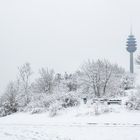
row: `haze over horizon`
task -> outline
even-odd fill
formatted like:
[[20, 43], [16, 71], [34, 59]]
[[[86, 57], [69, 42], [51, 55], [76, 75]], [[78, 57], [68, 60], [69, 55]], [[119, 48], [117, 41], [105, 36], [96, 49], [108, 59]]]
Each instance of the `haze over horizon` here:
[[41, 0], [5, 0], [0, 2], [0, 63], [1, 67], [0, 72], [0, 91], [4, 91], [3, 90], [9, 81], [16, 79], [17, 73], [17, 67], [22, 65], [26, 62], [30, 62], [35, 75], [41, 67], [53, 68], [57, 72], [65, 73], [65, 71], [72, 72], [78, 69], [83, 62], [89, 59], [107, 59], [113, 63], [117, 63], [128, 71], [129, 69], [129, 54], [126, 50], [126, 40], [130, 32], [130, 26], [133, 25], [133, 32], [138, 42], [137, 51], [135, 57], [140, 53], [139, 45], [140, 39], [140, 15], [139, 17], [140, 9], [140, 1], [136, 0], [73, 0], [69, 1], [63, 0], [53, 0], [49, 1]]

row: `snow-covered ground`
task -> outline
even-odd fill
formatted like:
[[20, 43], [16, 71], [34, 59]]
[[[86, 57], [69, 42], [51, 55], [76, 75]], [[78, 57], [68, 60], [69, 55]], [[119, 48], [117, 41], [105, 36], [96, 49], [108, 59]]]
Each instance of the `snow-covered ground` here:
[[66, 110], [63, 110], [63, 114], [61, 114], [61, 113], [54, 117], [49, 117], [47, 113], [38, 114], [30, 115], [32, 114], [22, 113], [17, 113], [6, 117], [0, 118], [0, 140], [140, 140], [140, 112], [136, 111], [128, 111], [124, 109], [121, 108], [121, 106], [117, 105], [115, 107], [114, 105], [115, 110], [111, 113], [107, 113], [100, 115], [96, 115], [98, 116], [93, 115], [91, 109], [86, 106], [82, 106], [73, 108], [70, 108]]

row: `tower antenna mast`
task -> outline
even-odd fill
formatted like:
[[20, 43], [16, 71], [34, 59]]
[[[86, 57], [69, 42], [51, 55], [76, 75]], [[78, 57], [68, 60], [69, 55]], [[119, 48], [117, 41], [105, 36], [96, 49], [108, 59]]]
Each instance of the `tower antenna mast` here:
[[130, 30], [130, 35], [133, 35], [133, 27], [131, 23]]

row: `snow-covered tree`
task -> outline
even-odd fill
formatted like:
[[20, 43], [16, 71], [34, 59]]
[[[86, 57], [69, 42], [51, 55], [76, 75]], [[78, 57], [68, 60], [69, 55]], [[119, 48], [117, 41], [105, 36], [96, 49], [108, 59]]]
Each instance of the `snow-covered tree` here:
[[30, 101], [30, 97], [31, 87], [31, 77], [33, 72], [32, 71], [31, 67], [29, 63], [25, 63], [25, 64], [18, 68], [19, 72], [18, 80], [19, 82], [20, 88], [20, 92], [22, 95], [22, 100], [24, 100], [25, 104], [24, 102], [25, 107]]
[[[72, 74], [67, 74], [67, 78], [64, 78], [64, 83], [66, 90], [66, 91], [71, 92], [72, 91], [76, 91], [78, 86], [78, 82], [77, 84], [78, 80], [77, 82], [77, 77], [76, 73]], [[65, 75], [66, 77], [66, 74]]]
[[83, 87], [84, 87], [84, 91], [89, 92], [87, 93], [92, 93], [94, 95], [98, 97], [101, 97], [111, 93], [114, 93], [114, 89], [115, 91], [117, 87], [118, 89], [120, 85], [119, 86], [120, 82], [119, 81], [122, 76], [124, 72], [124, 70], [116, 65], [112, 64], [108, 61], [107, 60], [101, 61], [103, 60], [101, 60], [95, 61], [89, 61], [85, 63], [84, 64], [82, 67], [82, 71], [83, 75], [81, 79]]
[[55, 80], [53, 79], [55, 79], [54, 75], [54, 71], [52, 70], [42, 68], [39, 72], [40, 76], [37, 80], [36, 78], [36, 82], [34, 84], [35, 91], [39, 93], [44, 93], [48, 94], [52, 93], [55, 86]]
[[55, 82], [55, 86], [56, 84], [55, 90], [59, 91], [62, 90], [63, 86], [62, 88], [62, 82], [64, 79], [62, 75], [63, 74], [57, 73], [55, 76], [54, 80]]

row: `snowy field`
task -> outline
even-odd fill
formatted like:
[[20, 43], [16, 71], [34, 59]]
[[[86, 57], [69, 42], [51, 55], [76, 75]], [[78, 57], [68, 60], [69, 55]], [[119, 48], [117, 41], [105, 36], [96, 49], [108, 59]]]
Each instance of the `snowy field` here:
[[[85, 110], [87, 110], [82, 107], [81, 107], [84, 111], [81, 111], [80, 108], [74, 108], [63, 112], [65, 114], [62, 114], [52, 118], [50, 116], [49, 118], [47, 113], [39, 114], [35, 114], [33, 115], [25, 113], [19, 113], [12, 115], [6, 117], [0, 118], [0, 140], [140, 140], [140, 112], [129, 111], [121, 110], [111, 113], [108, 113], [97, 116], [89, 115], [85, 115]], [[79, 112], [83, 112], [80, 115]]]
[[57, 126], [53, 125], [46, 125], [48, 124], [42, 125], [19, 125], [12, 124], [10, 125], [1, 125], [0, 128], [0, 136], [1, 140], [139, 140], [140, 138], [140, 127], [138, 126], [104, 126], [84, 125], [61, 125]]

